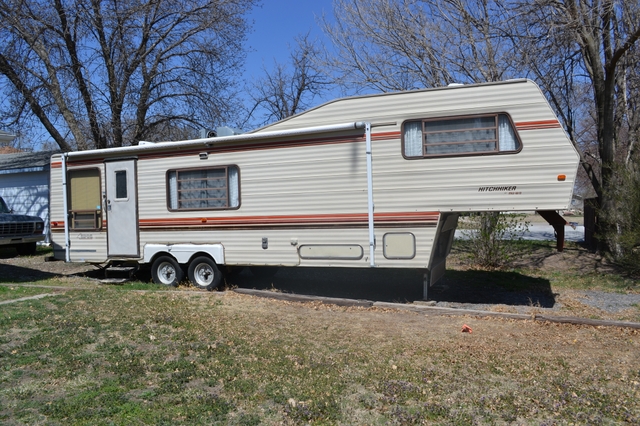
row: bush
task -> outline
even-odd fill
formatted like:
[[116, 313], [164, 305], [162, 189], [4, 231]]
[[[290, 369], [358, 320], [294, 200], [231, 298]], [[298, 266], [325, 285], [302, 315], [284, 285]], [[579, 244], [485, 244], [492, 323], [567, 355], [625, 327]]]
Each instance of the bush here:
[[[604, 217], [607, 222], [615, 224], [611, 229], [603, 230], [598, 237], [603, 239], [608, 250], [608, 254], [611, 260], [623, 268], [631, 275], [640, 275], [640, 172], [629, 170], [623, 167], [618, 167], [615, 172], [616, 185], [611, 185], [611, 191], [606, 194], [616, 207], [615, 209], [610, 209], [608, 214]], [[602, 210], [600, 214], [606, 214]]]
[[469, 240], [471, 247], [470, 259], [475, 264], [482, 267], [496, 268], [502, 266], [510, 261], [516, 253], [515, 242], [521, 240], [523, 233], [527, 231], [529, 226], [524, 214], [505, 214], [497, 212], [482, 212], [469, 214], [468, 219], [469, 229], [463, 231], [463, 236]]

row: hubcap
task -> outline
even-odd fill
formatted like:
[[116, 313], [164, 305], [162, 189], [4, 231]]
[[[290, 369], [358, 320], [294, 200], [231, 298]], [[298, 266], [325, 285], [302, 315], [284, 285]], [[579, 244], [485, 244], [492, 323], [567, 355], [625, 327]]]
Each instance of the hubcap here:
[[214, 271], [209, 265], [205, 264], [199, 264], [195, 269], [194, 274], [198, 285], [202, 286], [206, 286], [210, 285], [213, 281], [214, 277]]
[[173, 283], [176, 277], [176, 271], [174, 267], [170, 263], [166, 262], [162, 263], [158, 269], [159, 273], [158, 275], [163, 284], [169, 284]]

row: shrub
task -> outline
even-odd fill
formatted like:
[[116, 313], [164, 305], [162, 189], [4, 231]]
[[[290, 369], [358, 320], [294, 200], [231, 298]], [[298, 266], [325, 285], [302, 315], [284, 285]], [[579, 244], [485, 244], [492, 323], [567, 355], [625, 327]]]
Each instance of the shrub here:
[[613, 228], [602, 231], [598, 237], [603, 239], [608, 250], [612, 261], [624, 268], [630, 275], [640, 275], [640, 172], [631, 171], [621, 166], [615, 169], [614, 175], [617, 182], [607, 194], [611, 202], [617, 207], [609, 210], [607, 222], [615, 224]]
[[529, 226], [524, 214], [505, 214], [497, 212], [481, 212], [469, 214], [468, 219], [469, 229], [463, 231], [463, 236], [469, 240], [471, 247], [470, 258], [473, 263], [482, 267], [496, 268], [502, 266], [510, 261], [516, 253], [514, 242], [521, 240], [523, 233], [527, 231]]

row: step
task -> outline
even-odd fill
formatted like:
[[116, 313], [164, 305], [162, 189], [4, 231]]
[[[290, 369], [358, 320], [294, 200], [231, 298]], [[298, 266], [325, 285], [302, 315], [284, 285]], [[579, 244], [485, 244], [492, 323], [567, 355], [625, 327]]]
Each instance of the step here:
[[101, 284], [124, 284], [124, 283], [129, 281], [129, 278], [106, 278], [98, 280]]
[[139, 268], [136, 266], [110, 266], [105, 269], [105, 278], [131, 278]]

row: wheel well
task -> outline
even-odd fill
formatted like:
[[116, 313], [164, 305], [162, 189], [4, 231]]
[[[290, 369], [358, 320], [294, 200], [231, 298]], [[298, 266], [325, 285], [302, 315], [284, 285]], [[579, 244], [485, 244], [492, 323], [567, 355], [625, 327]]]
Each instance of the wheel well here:
[[175, 261], [179, 263], [177, 259], [171, 253], [167, 252], [158, 252], [152, 257], [148, 263], [149, 268], [159, 257], [166, 256], [173, 258]]
[[190, 264], [195, 258], [200, 257], [206, 257], [212, 260], [216, 265], [216, 266], [220, 266], [216, 261], [209, 253], [204, 252], [200, 251], [202, 252], [197, 252], [192, 255], [187, 263], [188, 264]]

